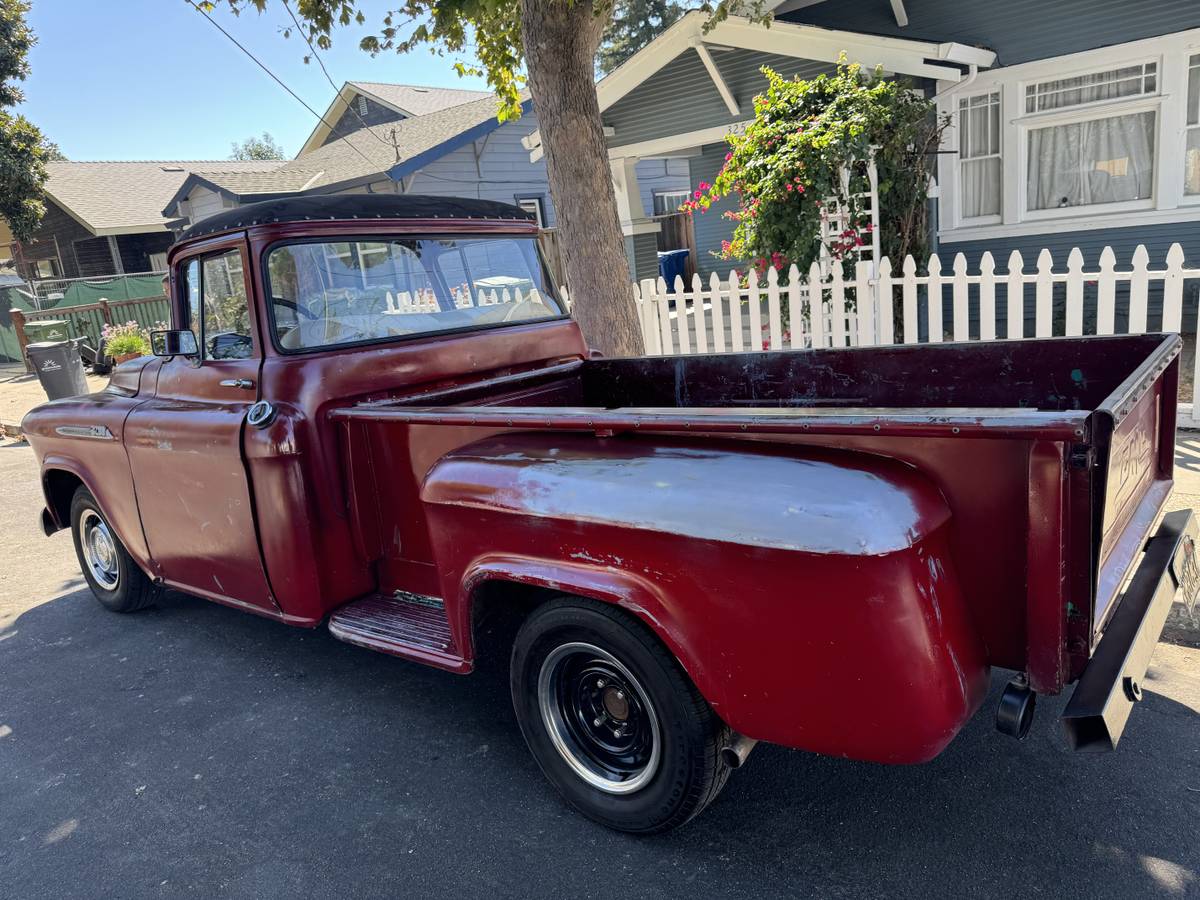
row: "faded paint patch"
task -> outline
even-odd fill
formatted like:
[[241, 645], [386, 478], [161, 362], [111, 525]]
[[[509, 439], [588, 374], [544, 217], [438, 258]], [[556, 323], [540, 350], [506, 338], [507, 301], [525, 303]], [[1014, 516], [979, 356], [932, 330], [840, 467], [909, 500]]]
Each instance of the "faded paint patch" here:
[[[751, 546], [817, 553], [874, 556], [909, 548], [945, 521], [950, 514], [939, 492], [912, 468], [878, 457], [847, 453], [836, 454], [797, 448], [787, 455], [721, 447], [636, 441], [606, 442], [571, 436], [514, 435], [478, 443], [448, 456], [431, 471], [421, 493], [426, 502], [491, 509], [541, 518], [592, 522]], [[935, 583], [942, 573], [931, 569], [930, 580]]]

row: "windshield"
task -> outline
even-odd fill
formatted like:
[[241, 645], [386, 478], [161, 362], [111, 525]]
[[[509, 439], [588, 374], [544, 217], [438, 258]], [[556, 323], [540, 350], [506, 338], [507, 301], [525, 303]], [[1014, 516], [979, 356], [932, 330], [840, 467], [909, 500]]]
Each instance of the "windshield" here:
[[268, 253], [267, 271], [277, 346], [285, 351], [385, 340], [390, 338], [552, 318], [562, 315], [561, 305], [538, 255], [536, 237], [385, 239], [295, 243], [277, 246]]

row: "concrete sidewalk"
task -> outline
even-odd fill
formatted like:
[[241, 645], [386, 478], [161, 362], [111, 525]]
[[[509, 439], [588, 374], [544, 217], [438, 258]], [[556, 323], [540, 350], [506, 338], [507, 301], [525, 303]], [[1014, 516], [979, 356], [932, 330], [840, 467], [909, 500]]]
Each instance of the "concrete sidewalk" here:
[[[5, 434], [15, 435], [15, 431], [24, 415], [34, 407], [46, 401], [46, 395], [35, 374], [27, 374], [22, 364], [0, 364], [0, 435]], [[90, 391], [100, 391], [108, 384], [108, 377], [88, 374], [87, 379]]]

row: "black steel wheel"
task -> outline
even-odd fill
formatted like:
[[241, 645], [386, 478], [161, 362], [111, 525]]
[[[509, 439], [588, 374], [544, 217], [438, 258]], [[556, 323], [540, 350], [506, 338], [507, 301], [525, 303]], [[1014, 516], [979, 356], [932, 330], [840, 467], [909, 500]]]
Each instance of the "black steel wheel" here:
[[605, 603], [565, 596], [536, 609], [524, 623], [514, 643], [510, 674], [514, 708], [525, 739], [543, 772], [572, 806], [598, 822], [622, 831], [645, 833], [663, 831], [684, 824], [711, 802], [726, 781], [729, 769], [719, 752], [730, 734], [671, 655], [640, 621]]
[[80, 486], [73, 496], [71, 506], [71, 528], [77, 555], [82, 573], [97, 600], [108, 609], [115, 612], [133, 612], [151, 605], [157, 597], [158, 591], [153, 583], [138, 566], [116, 536], [92, 494], [84, 487]]

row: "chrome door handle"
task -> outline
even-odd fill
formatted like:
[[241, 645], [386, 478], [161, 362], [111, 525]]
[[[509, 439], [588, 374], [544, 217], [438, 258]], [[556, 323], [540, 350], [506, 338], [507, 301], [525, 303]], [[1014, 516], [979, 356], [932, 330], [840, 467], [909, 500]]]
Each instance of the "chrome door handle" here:
[[254, 388], [255, 384], [253, 380], [247, 379], [226, 379], [219, 382], [220, 386], [227, 387], [233, 387], [250, 390]]

